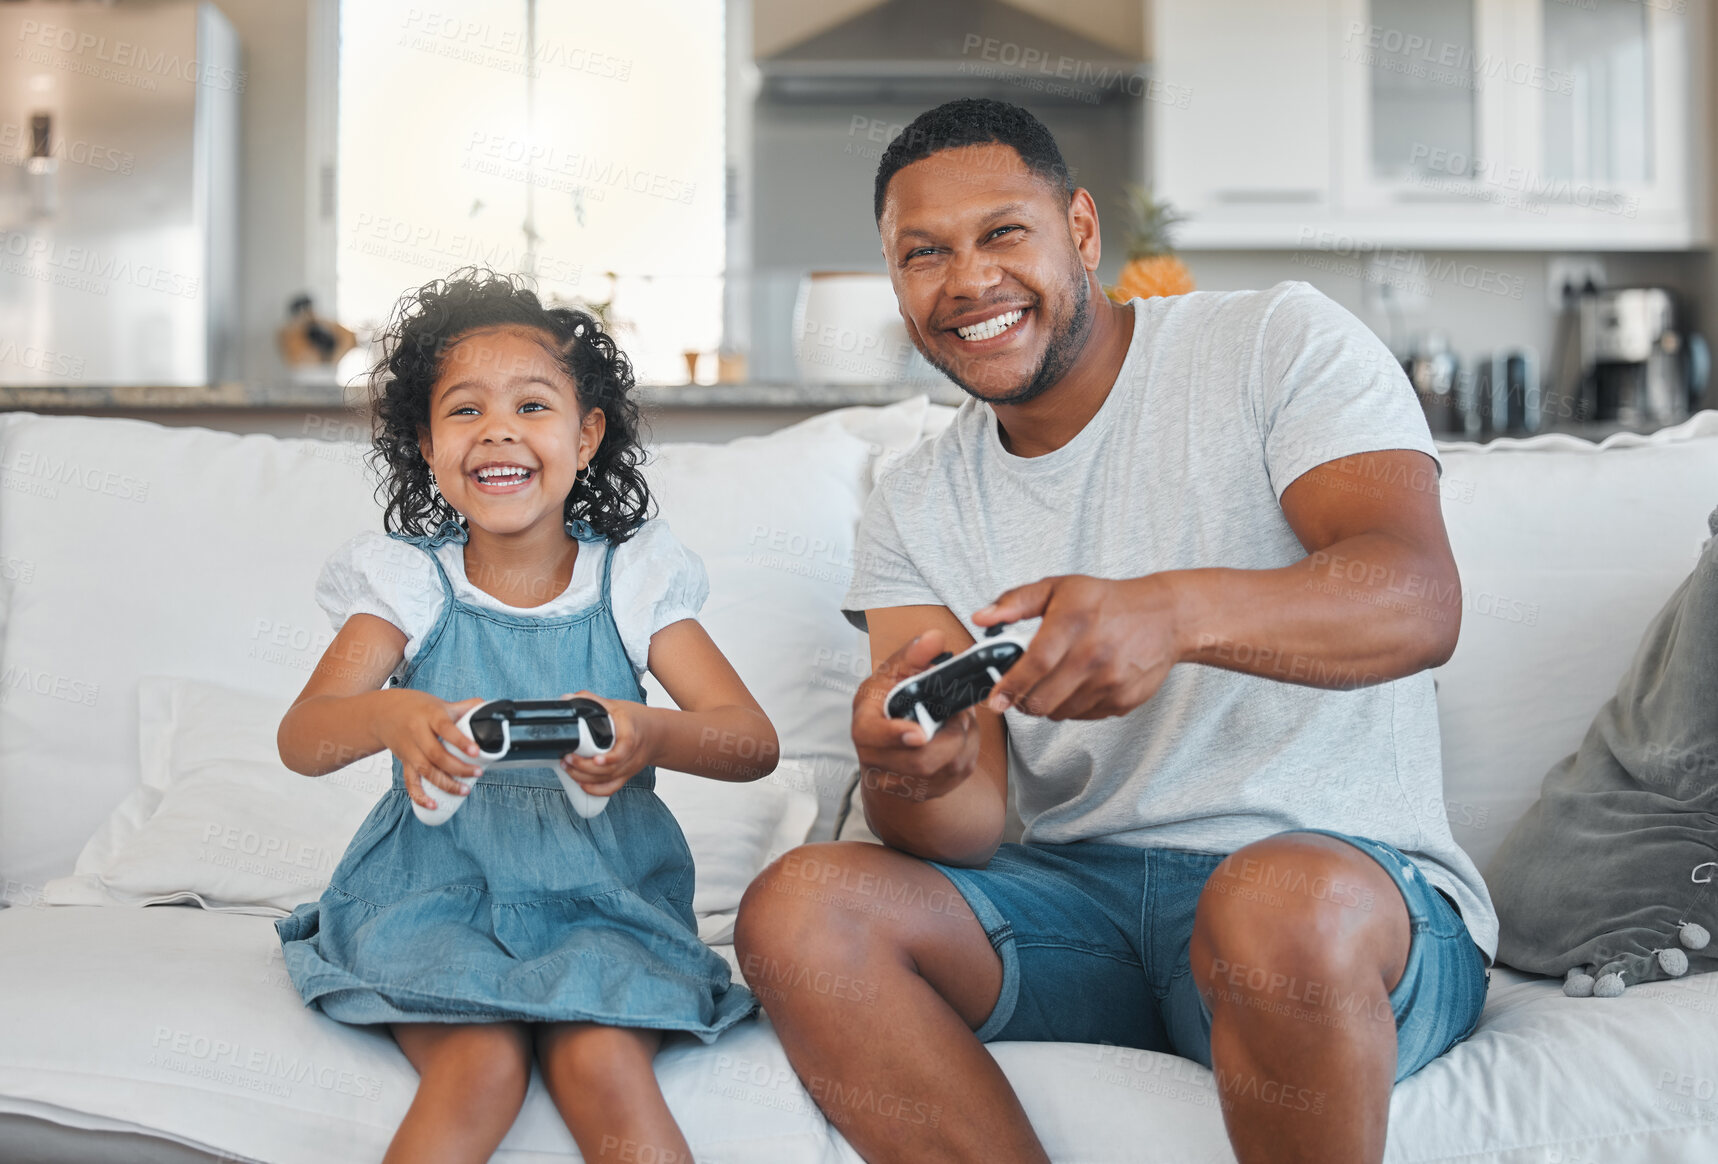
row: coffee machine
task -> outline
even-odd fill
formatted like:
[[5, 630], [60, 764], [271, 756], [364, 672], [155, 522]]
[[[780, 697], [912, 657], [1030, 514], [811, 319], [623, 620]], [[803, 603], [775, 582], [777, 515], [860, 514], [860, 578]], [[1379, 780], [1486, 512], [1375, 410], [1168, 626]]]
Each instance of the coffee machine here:
[[1667, 289], [1647, 287], [1598, 290], [1588, 285], [1570, 303], [1578, 331], [1579, 373], [1568, 385], [1576, 417], [1642, 428], [1678, 423], [1703, 401], [1709, 372], [1709, 353], [1703, 336], [1677, 330], [1677, 302]]

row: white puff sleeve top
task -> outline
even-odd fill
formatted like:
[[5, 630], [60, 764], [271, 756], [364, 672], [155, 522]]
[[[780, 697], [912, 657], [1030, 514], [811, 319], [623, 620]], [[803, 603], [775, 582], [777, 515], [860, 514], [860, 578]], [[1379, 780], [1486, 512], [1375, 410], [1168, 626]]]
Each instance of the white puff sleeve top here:
[[[509, 606], [471, 584], [465, 575], [463, 544], [450, 539], [433, 549], [458, 598], [473, 605], [518, 616], [555, 617], [583, 610], [598, 601], [605, 555], [615, 554], [610, 581], [613, 618], [636, 676], [646, 672], [650, 639], [659, 629], [682, 619], [695, 618], [708, 596], [708, 579], [702, 560], [674, 536], [665, 520], [646, 520], [629, 540], [616, 547], [601, 541], [581, 541], [571, 581], [564, 592], [540, 605], [527, 608]], [[439, 618], [444, 599], [435, 568], [421, 548], [369, 530], [344, 543], [325, 563], [314, 594], [337, 633], [351, 615], [365, 613], [386, 620], [407, 635], [401, 672]]]

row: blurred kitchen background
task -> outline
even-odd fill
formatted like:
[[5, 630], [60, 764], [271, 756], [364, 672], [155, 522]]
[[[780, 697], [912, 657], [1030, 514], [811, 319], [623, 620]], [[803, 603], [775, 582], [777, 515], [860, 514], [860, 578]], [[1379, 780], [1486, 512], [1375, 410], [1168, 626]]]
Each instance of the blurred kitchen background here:
[[1308, 280], [1372, 326], [1404, 363], [1438, 436], [1482, 439], [1540, 431], [1649, 431], [1714, 403], [1707, 337], [1718, 336], [1718, 275], [1710, 252], [1718, 136], [1711, 85], [1718, 35], [1709, 0], [368, 0], [112, 0], [107, 3], [0, 0], [0, 408], [82, 412], [328, 439], [366, 439], [362, 378], [373, 336], [402, 292], [471, 262], [530, 275], [544, 295], [600, 311], [636, 362], [657, 439], [724, 440], [850, 403], [965, 398], [912, 351], [894, 308], [871, 214], [872, 176], [888, 140], [919, 112], [952, 96], [989, 95], [1026, 105], [1054, 131], [1077, 183], [1091, 190], [1103, 220], [1103, 282], [1140, 294], [1264, 287], [1285, 279]]

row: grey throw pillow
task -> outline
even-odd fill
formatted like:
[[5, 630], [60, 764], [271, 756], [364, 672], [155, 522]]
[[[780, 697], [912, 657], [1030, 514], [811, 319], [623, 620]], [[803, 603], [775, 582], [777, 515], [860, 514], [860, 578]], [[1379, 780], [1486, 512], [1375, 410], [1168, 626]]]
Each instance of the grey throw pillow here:
[[[1708, 946], [1708, 935], [1718, 920], [1718, 816], [1718, 593], [1718, 536], [1708, 540], [1695, 569], [1652, 622], [1614, 697], [1599, 711], [1578, 751], [1557, 764], [1543, 780], [1541, 798], [1512, 831], [1484, 873], [1501, 922], [1498, 960], [1526, 971], [1567, 976], [1565, 993], [1615, 995], [1627, 984], [1718, 967], [1718, 948]], [[1718, 510], [1708, 525], [1718, 535]]]

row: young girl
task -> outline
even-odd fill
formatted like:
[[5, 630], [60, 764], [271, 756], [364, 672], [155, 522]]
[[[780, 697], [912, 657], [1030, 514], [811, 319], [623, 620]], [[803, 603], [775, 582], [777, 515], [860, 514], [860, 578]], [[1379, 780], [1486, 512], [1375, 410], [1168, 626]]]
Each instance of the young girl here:
[[[487, 1161], [521, 1109], [534, 1053], [549, 1091], [586, 1160], [690, 1161], [691, 1156], [657, 1086], [651, 1063], [664, 1031], [690, 1031], [706, 1042], [754, 1010], [757, 1002], [695, 931], [692, 857], [674, 818], [653, 792], [655, 765], [740, 782], [773, 770], [777, 736], [745, 686], [694, 617], [708, 592], [701, 561], [650, 518], [629, 361], [587, 313], [542, 306], [534, 294], [502, 276], [470, 270], [424, 287], [401, 303], [372, 377], [388, 534], [359, 534], [326, 563], [316, 594], [339, 631], [278, 731], [282, 760], [295, 771], [318, 776], [385, 748], [394, 754], [394, 782], [358, 830], [321, 898], [276, 923], [291, 976], [306, 1002], [343, 1023], [386, 1024], [421, 1077], [418, 1092], [384, 1159], [388, 1161]], [[605, 756], [561, 758], [566, 773], [608, 806], [590, 820], [573, 811], [553, 768], [497, 770], [474, 783], [457, 815], [431, 828], [411, 810], [463, 792], [455, 777], [480, 771], [447, 750], [478, 751], [455, 720], [486, 699], [547, 699], [575, 693], [596, 697], [611, 714], [616, 741]], [[683, 710], [646, 707], [638, 676], [648, 667]]]

